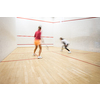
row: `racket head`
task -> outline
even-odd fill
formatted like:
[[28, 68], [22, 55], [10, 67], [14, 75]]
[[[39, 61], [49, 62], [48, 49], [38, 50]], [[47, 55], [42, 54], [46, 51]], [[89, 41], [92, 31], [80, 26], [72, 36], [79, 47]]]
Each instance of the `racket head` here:
[[49, 50], [49, 47], [46, 45], [47, 50]]
[[43, 38], [41, 38], [41, 42], [45, 45], [47, 50], [49, 50], [49, 48], [45, 43]]

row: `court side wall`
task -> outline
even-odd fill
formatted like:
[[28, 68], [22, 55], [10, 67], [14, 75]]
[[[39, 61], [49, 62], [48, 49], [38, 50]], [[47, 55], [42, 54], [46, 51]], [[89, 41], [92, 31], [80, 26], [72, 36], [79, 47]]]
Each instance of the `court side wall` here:
[[54, 27], [54, 46], [57, 47], [61, 47], [61, 43], [59, 39], [61, 37], [65, 38], [66, 39], [70, 42], [69, 48], [81, 50], [96, 52], [100, 52], [100, 18], [91, 18], [93, 19], [88, 19], [80, 20], [65, 22], [59, 23], [55, 23], [53, 29]]
[[23, 19], [25, 18], [20, 19], [22, 18], [16, 18], [16, 26], [17, 40], [17, 47], [34, 47], [34, 37], [33, 37], [36, 31], [38, 30], [38, 26], [41, 26], [42, 28], [42, 36], [46, 36], [44, 37], [43, 38], [45, 43], [43, 44], [47, 44], [49, 46], [53, 46], [53, 42], [54, 44], [53, 39], [54, 38], [50, 38], [48, 37], [53, 37], [53, 29], [52, 31], [53, 27], [53, 23], [48, 23], [53, 19], [47, 18], [49, 19], [43, 19], [43, 21], [47, 21], [46, 20], [49, 22], [42, 22], [40, 18], [33, 18], [36, 19], [41, 21], [38, 21], [32, 20], [32, 18], [26, 19], [28, 18]]
[[0, 61], [1, 61], [6, 57], [17, 47], [16, 38], [16, 21], [14, 17], [0, 17]]

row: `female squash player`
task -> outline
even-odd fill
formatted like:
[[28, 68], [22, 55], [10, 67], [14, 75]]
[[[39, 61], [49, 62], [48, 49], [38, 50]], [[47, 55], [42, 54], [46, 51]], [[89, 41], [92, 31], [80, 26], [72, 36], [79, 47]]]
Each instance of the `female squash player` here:
[[35, 38], [34, 42], [35, 46], [34, 53], [33, 55], [35, 56], [36, 54], [35, 53], [39, 45], [39, 54], [38, 59], [41, 59], [42, 57], [40, 55], [42, 51], [41, 40], [41, 27], [39, 25], [38, 30], [39, 31], [36, 31], [34, 36]]

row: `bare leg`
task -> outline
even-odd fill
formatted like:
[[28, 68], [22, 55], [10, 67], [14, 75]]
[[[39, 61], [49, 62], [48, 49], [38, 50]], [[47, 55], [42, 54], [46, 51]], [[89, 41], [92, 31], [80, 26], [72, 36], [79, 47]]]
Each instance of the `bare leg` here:
[[40, 56], [42, 49], [41, 43], [39, 46], [40, 51], [39, 49], [39, 56]]
[[34, 55], [36, 51], [38, 47], [39, 46], [35, 45], [34, 53]]

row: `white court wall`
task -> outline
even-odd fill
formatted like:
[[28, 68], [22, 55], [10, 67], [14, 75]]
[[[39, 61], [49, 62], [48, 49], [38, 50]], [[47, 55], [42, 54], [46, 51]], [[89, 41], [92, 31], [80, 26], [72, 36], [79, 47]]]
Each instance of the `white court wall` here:
[[[34, 37], [32, 37], [38, 29], [38, 26], [41, 26], [42, 28], [42, 36], [46, 36], [44, 39], [43, 37], [45, 44], [46, 44], [50, 46], [53, 46], [53, 42], [54, 44], [53, 39], [54, 38], [47, 38], [47, 35], [49, 37], [50, 36], [51, 37], [52, 36], [53, 37], [53, 23], [44, 22], [40, 21], [35, 21], [31, 19], [34, 19], [48, 21], [52, 21], [52, 18], [47, 17], [49, 18], [40, 17], [42, 18], [37, 17], [39, 18], [32, 17], [28, 18], [31, 20], [25, 19], [16, 18], [16, 26], [17, 40], [17, 46], [20, 47], [31, 47], [35, 45], [33, 45], [34, 43]], [[25, 35], [21, 37], [20, 38], [21, 35]]]
[[[100, 52], [100, 18], [93, 18], [80, 20], [76, 20], [67, 22], [60, 22], [59, 24], [59, 21], [70, 20], [83, 18], [87, 18], [85, 17], [56, 17], [52, 19], [52, 17], [30, 17], [30, 19], [34, 19], [46, 21], [57, 22], [58, 20], [58, 23], [52, 23], [37, 21], [16, 18], [16, 22], [17, 30], [16, 28], [17, 35], [24, 35], [24, 36], [20, 37], [17, 37], [17, 41], [18, 47], [27, 47], [34, 46], [33, 44], [34, 38], [32, 37], [37, 30], [38, 28], [38, 26], [42, 26], [42, 36], [51, 36], [55, 38], [44, 38], [44, 40], [46, 44], [51, 44], [48, 46], [54, 46], [59, 47], [61, 46], [61, 42], [60, 42], [59, 38], [62, 37], [66, 39], [70, 42], [69, 48], [83, 50], [96, 52]], [[26, 36], [30, 36], [28, 37]], [[55, 45], [52, 45], [53, 44]]]
[[0, 61], [1, 61], [7, 56], [17, 47], [16, 38], [16, 21], [14, 17], [0, 17]]
[[[59, 38], [62, 37], [66, 39], [70, 42], [69, 48], [83, 50], [87, 51], [100, 52], [100, 18], [91, 18], [93, 19], [88, 19], [80, 20], [65, 22], [59, 23], [55, 23], [53, 29], [54, 27], [54, 46], [59, 47], [61, 46], [61, 42], [60, 42]], [[75, 18], [70, 18], [73, 19]]]

